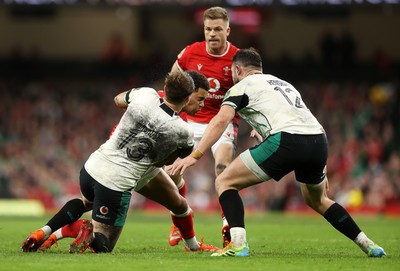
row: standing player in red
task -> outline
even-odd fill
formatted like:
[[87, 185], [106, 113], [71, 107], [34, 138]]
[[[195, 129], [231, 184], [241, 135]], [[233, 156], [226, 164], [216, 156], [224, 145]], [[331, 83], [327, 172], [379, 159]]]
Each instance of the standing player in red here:
[[[196, 42], [183, 49], [178, 56], [172, 68], [172, 72], [185, 70], [197, 70], [206, 76], [210, 84], [210, 90], [203, 109], [193, 116], [188, 116], [188, 122], [194, 133], [195, 144], [200, 140], [208, 124], [214, 116], [218, 113], [224, 96], [228, 89], [233, 85], [232, 78], [231, 65], [233, 56], [239, 49], [229, 42], [227, 39], [230, 33], [229, 20], [228, 14], [226, 10], [220, 7], [211, 7], [205, 11], [203, 16], [204, 24], [204, 32], [205, 40], [201, 42]], [[218, 176], [232, 161], [234, 155], [238, 124], [238, 117], [235, 117], [229, 125], [219, 140], [213, 145], [211, 149], [215, 162], [215, 174]], [[177, 245], [181, 239], [180, 234], [178, 229], [172, 226], [169, 238], [169, 244], [172, 246]], [[222, 213], [223, 223], [222, 233], [223, 237], [223, 246], [227, 245], [230, 241], [229, 226], [223, 214]], [[184, 186], [184, 181], [181, 176], [175, 184]]]

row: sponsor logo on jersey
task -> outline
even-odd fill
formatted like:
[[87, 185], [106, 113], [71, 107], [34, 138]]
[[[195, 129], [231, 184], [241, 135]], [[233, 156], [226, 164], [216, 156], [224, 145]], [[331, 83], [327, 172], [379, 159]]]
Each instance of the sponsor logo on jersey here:
[[108, 207], [104, 206], [101, 206], [99, 210], [102, 215], [107, 215], [109, 211]]
[[203, 65], [201, 64], [197, 64], [197, 67], [199, 71], [200, 71]]
[[209, 92], [213, 93], [219, 91], [221, 86], [219, 81], [217, 79], [213, 78], [208, 78], [208, 83], [209, 81], [210, 88]]

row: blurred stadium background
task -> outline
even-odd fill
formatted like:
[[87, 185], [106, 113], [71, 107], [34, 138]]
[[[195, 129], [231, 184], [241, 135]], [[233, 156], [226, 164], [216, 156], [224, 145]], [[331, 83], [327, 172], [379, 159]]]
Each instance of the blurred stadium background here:
[[[400, 215], [400, 85], [400, 0], [394, 0], [258, 0], [221, 0], [217, 1], [171, 0], [146, 1], [142, 0], [0, 0], [0, 213], [15, 212], [21, 208], [30, 214], [36, 211], [16, 205], [23, 200], [38, 200], [47, 212], [52, 212], [73, 197], [79, 196], [78, 174], [81, 167], [88, 155], [107, 139], [109, 132], [122, 114], [113, 104], [113, 97], [120, 92], [136, 86], [152, 86], [157, 89], [162, 87], [164, 78], [181, 49], [189, 43], [203, 39], [202, 12], [205, 8], [216, 5], [226, 7], [230, 13], [232, 30], [230, 41], [242, 48], [252, 46], [259, 50], [264, 60], [264, 71], [286, 79], [298, 87], [305, 101], [326, 129], [330, 146], [328, 170], [331, 197], [355, 212]], [[258, 211], [306, 211], [293, 176], [290, 174], [278, 183], [272, 181], [241, 192], [247, 209]], [[203, 159], [187, 175], [189, 201], [193, 209], [200, 211], [218, 210], [214, 185], [213, 159]], [[246, 123], [240, 123], [237, 154], [256, 143], [249, 138], [250, 130]], [[131, 204], [133, 209], [159, 209], [157, 205], [134, 194]]]

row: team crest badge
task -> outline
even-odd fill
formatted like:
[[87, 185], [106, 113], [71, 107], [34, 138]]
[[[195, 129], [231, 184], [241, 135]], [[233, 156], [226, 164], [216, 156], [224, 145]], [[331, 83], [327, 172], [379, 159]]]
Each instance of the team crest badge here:
[[225, 77], [226, 76], [230, 75], [229, 74], [230, 68], [229, 66], [225, 66], [223, 69]]

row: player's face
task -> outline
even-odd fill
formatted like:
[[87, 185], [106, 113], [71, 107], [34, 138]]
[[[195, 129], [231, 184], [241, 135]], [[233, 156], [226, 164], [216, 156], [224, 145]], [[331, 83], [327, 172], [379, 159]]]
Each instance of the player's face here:
[[208, 94], [208, 93], [205, 89], [201, 88], [199, 88], [196, 92], [192, 93], [188, 102], [183, 108], [181, 111], [193, 116], [194, 115], [204, 107], [204, 102]]
[[205, 40], [207, 44], [207, 51], [212, 54], [217, 54], [217, 55], [221, 54], [225, 52], [227, 39], [230, 33], [230, 29], [227, 22], [222, 19], [218, 19], [214, 20], [206, 19], [204, 22], [204, 30]]

